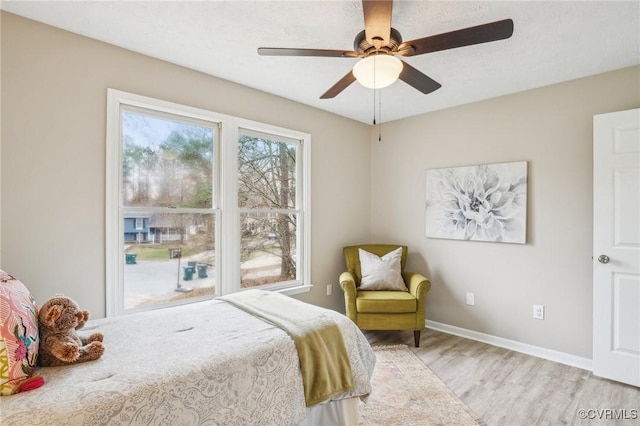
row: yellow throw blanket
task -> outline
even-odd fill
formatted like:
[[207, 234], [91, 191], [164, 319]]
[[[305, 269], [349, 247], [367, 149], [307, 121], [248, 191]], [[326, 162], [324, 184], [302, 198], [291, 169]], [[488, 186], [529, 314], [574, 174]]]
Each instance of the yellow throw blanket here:
[[306, 405], [310, 407], [340, 394], [355, 389], [351, 369], [351, 365], [345, 347], [342, 335], [337, 325], [322, 313], [322, 309], [299, 301], [277, 293], [260, 290], [249, 290], [224, 296], [219, 298], [287, 332], [294, 341], [299, 357], [305, 394]]

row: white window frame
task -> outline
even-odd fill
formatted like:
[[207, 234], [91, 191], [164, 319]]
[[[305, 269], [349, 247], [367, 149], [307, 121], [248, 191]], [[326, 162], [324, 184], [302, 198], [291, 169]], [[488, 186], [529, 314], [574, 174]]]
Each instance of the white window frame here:
[[311, 136], [307, 133], [292, 130], [218, 113], [108, 88], [107, 93], [106, 163], [106, 275], [106, 312], [108, 317], [129, 313], [134, 310], [124, 310], [124, 280], [123, 243], [124, 235], [121, 203], [122, 173], [121, 148], [121, 108], [135, 107], [217, 123], [219, 127], [219, 142], [214, 153], [216, 164], [214, 168], [214, 191], [216, 199], [212, 210], [215, 215], [216, 236], [215, 240], [216, 264], [216, 296], [240, 291], [240, 227], [237, 195], [238, 145], [239, 129], [268, 134], [300, 142], [301, 160], [297, 166], [297, 173], [299, 198], [297, 207], [300, 212], [297, 237], [298, 259], [298, 280], [278, 285], [260, 287], [291, 295], [310, 291], [311, 287], [311, 193]]
[[[259, 137], [269, 137], [273, 140], [297, 145], [296, 146], [296, 194], [295, 207], [292, 209], [266, 209], [238, 208], [237, 216], [239, 221], [240, 215], [244, 213], [253, 213], [260, 214], [269, 213], [296, 214], [297, 218], [297, 225], [298, 229], [306, 230], [305, 225], [308, 221], [305, 214], [304, 206], [309, 202], [305, 199], [305, 195], [309, 192], [304, 185], [309, 176], [305, 176], [305, 170], [309, 167], [305, 167], [305, 157], [306, 153], [305, 140], [290, 136], [286, 136], [280, 132], [266, 132], [263, 127], [259, 129], [241, 126], [238, 130], [241, 134], [253, 135]], [[297, 267], [295, 280], [263, 285], [259, 288], [273, 290], [281, 290], [288, 291], [287, 289], [293, 286], [298, 286], [310, 281], [304, 278], [305, 271], [311, 269], [307, 267], [299, 268]], [[297, 264], [305, 265], [306, 255], [309, 249], [305, 247], [305, 243], [308, 239], [307, 232], [296, 232], [296, 247], [302, 247], [302, 250], [298, 250]]]

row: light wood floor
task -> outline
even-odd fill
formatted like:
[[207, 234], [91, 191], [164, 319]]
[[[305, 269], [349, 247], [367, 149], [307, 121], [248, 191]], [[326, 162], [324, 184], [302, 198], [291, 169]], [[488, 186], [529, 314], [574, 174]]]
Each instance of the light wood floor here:
[[[635, 387], [595, 377], [588, 371], [463, 338], [428, 329], [422, 331], [419, 349], [413, 346], [413, 333], [409, 331], [365, 331], [370, 344], [407, 344], [422, 361], [463, 401], [489, 426], [500, 425], [514, 426], [579, 424], [584, 425], [640, 425], [640, 389]], [[586, 410], [590, 419], [582, 420], [578, 410]]]

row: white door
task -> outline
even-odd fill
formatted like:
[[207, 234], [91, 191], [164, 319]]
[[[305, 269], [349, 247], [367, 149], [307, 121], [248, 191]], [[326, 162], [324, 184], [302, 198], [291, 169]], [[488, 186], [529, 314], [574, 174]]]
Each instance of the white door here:
[[593, 303], [593, 374], [640, 387], [640, 109], [624, 111], [594, 116], [594, 202]]

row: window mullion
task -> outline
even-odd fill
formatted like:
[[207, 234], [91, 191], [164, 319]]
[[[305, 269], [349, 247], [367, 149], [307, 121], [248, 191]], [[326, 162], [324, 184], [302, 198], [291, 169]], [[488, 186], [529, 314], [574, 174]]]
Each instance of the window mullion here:
[[223, 130], [221, 136], [221, 206], [221, 243], [224, 248], [221, 252], [221, 276], [220, 291], [221, 295], [232, 293], [240, 290], [240, 225], [238, 209], [238, 185], [237, 181], [238, 159], [238, 124], [233, 120], [227, 120], [222, 123]]
[[302, 213], [302, 209], [296, 209], [292, 208], [290, 209], [269, 209], [247, 208], [239, 208], [238, 211], [239, 213], [254, 214], [295, 214]]

